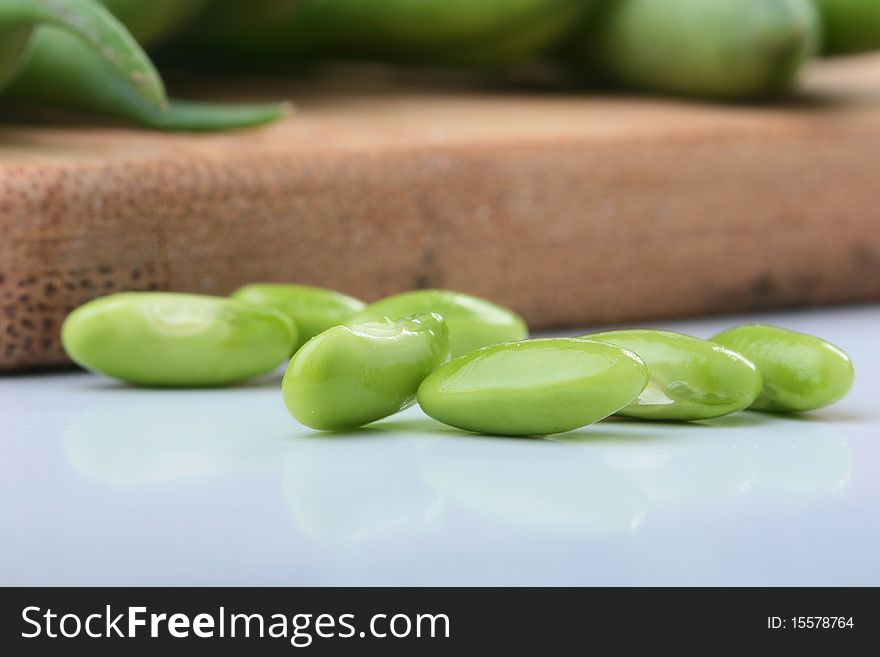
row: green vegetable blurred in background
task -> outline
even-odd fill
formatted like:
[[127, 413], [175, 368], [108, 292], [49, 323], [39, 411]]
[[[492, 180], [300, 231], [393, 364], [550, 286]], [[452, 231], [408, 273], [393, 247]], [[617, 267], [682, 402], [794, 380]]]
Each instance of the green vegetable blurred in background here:
[[825, 53], [831, 55], [857, 53], [880, 49], [880, 0], [813, 0], [820, 10], [825, 30]]
[[172, 37], [177, 35], [185, 29], [191, 27], [198, 14], [208, 5], [210, 0], [100, 0], [129, 30], [134, 37], [145, 47], [151, 47]]
[[570, 62], [578, 72], [616, 86], [662, 93], [728, 100], [746, 100], [774, 94], [789, 88], [801, 68], [818, 49], [821, 29], [815, 7], [807, 0], [603, 0], [595, 13], [575, 35], [566, 51]]
[[216, 0], [197, 28], [200, 41], [226, 53], [234, 52], [242, 56], [372, 59], [412, 64], [432, 64], [482, 66], [501, 66], [514, 63], [551, 46], [569, 29], [580, 21], [595, 0], [252, 0]]
[[521, 64], [550, 51], [583, 81], [639, 91], [730, 101], [745, 101], [774, 96], [789, 89], [806, 63], [823, 48], [826, 55], [880, 50], [880, 0], [100, 0], [119, 20], [98, 5], [98, 0], [0, 0], [0, 92], [20, 105], [82, 111], [153, 128], [171, 130], [221, 130], [266, 124], [285, 114], [285, 104], [220, 104], [167, 100], [162, 80], [140, 47], [172, 44], [170, 64], [199, 59], [225, 74], [231, 66], [256, 70], [297, 68], [300, 64], [328, 60], [369, 60], [401, 64], [499, 69]]

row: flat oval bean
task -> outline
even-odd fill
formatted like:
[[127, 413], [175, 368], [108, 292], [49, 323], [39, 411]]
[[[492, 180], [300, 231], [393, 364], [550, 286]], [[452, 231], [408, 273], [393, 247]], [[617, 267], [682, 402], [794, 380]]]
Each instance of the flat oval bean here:
[[574, 66], [586, 75], [600, 78], [614, 85], [657, 92], [732, 100], [749, 99], [777, 93], [789, 87], [804, 63], [816, 52], [821, 37], [817, 11], [808, 0], [604, 0], [596, 13], [576, 35], [569, 50]]
[[876, 0], [813, 0], [819, 9], [824, 27], [824, 53], [830, 55], [858, 53], [880, 49], [880, 3]]
[[304, 285], [286, 284], [250, 284], [239, 289], [230, 296], [246, 302], [273, 308], [292, 318], [299, 330], [299, 340], [294, 350], [298, 349], [310, 339], [332, 327], [349, 322], [356, 314], [364, 309], [365, 305], [361, 300], [329, 289]]
[[458, 292], [439, 290], [418, 290], [387, 297], [369, 305], [351, 321], [358, 322], [379, 320], [387, 317], [392, 320], [418, 313], [433, 312], [443, 316], [448, 327], [451, 354], [454, 358], [487, 345], [524, 339], [528, 337], [528, 329], [523, 319], [510, 310], [480, 298]]
[[644, 362], [632, 352], [610, 344], [575, 338], [551, 338], [492, 345], [458, 358], [439, 368], [424, 380], [419, 388], [418, 401], [425, 413], [439, 421], [458, 428], [480, 433], [517, 436], [554, 434], [573, 430], [598, 421], [620, 410], [636, 398], [648, 383], [648, 369]]
[[412, 405], [419, 385], [426, 376], [449, 357], [448, 335], [444, 321], [439, 315], [421, 314], [395, 322], [388, 320], [333, 327], [311, 339], [291, 359], [282, 383], [283, 398], [290, 414], [302, 424], [317, 430], [337, 431], [356, 428], [391, 415]]
[[842, 399], [850, 390], [854, 381], [854, 367], [848, 355], [838, 347], [817, 337], [769, 325], [753, 324], [733, 328], [715, 335], [712, 340], [742, 354], [756, 365], [763, 377], [764, 384], [760, 395], [751, 407], [756, 410], [775, 412], [807, 411], [823, 407]]
[[62, 344], [72, 360], [86, 369], [138, 385], [162, 387], [190, 387], [227, 385], [269, 372], [286, 360], [296, 339], [296, 330], [291, 320], [277, 311], [226, 298], [191, 294], [130, 292], [115, 294], [88, 302], [69, 315], [62, 327]]
[[753, 403], [761, 390], [762, 380], [755, 365], [739, 354], [716, 343], [668, 331], [635, 329], [604, 332], [582, 336], [587, 339], [614, 344], [638, 354], [648, 366], [650, 381], [636, 400], [616, 413], [621, 416], [649, 420], [670, 420], [687, 421], [717, 417], [747, 408]]

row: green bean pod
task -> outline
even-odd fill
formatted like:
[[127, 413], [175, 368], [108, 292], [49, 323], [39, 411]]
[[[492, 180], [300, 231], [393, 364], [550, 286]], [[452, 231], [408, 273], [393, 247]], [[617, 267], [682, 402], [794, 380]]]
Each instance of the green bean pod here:
[[297, 338], [295, 326], [288, 317], [272, 309], [257, 307], [232, 299], [192, 294], [132, 292], [114, 294], [88, 302], [69, 315], [62, 326], [61, 342], [72, 360], [86, 369], [138, 385], [158, 387], [196, 387], [230, 385], [269, 372], [286, 360]]
[[762, 389], [762, 379], [755, 365], [739, 354], [716, 343], [668, 331], [635, 329], [604, 332], [582, 336], [587, 339], [613, 344], [627, 349], [639, 355], [648, 366], [650, 378], [648, 385], [633, 402], [616, 413], [620, 416], [648, 420], [692, 421], [717, 417], [748, 408], [756, 399]]
[[285, 284], [250, 284], [235, 291], [231, 296], [245, 302], [273, 308], [285, 314], [293, 320], [299, 329], [299, 340], [294, 349], [296, 351], [311, 338], [335, 326], [350, 322], [355, 315], [364, 309], [365, 303], [350, 296], [328, 289], [303, 285]]
[[780, 93], [790, 87], [803, 65], [819, 48], [821, 30], [815, 6], [806, 0], [604, 0], [596, 13], [576, 35], [567, 51], [575, 70], [616, 86], [662, 93], [728, 100], [747, 100]]
[[444, 290], [418, 290], [390, 296], [370, 304], [353, 318], [352, 322], [374, 321], [388, 318], [393, 320], [419, 313], [437, 313], [443, 317], [448, 327], [451, 355], [455, 358], [487, 345], [524, 339], [528, 337], [528, 329], [523, 319], [510, 310], [480, 298], [462, 293]]
[[24, 68], [9, 88], [8, 93], [18, 101], [30, 105], [43, 105], [100, 114], [121, 119], [145, 127], [173, 131], [213, 131], [257, 126], [277, 120], [288, 111], [284, 103], [250, 104], [220, 104], [173, 100], [164, 108], [146, 101], [122, 81], [112, 75], [108, 65], [100, 56], [85, 48], [73, 37], [53, 28], [41, 28], [34, 36], [34, 47]]
[[[76, 38], [55, 27], [43, 27], [34, 33], [29, 55], [7, 92], [13, 99], [27, 106], [43, 106], [94, 113], [116, 118], [145, 127], [173, 131], [212, 131], [251, 127], [273, 122], [289, 112], [286, 103], [221, 104], [176, 100], [161, 104], [146, 99], [122, 79], [115, 75], [111, 66], [100, 54], [86, 47]], [[158, 5], [137, 0], [107, 0], [108, 5], [130, 24], [132, 29], [150, 42], [168, 37], [195, 13], [201, 4], [193, 0], [185, 0], [178, 4], [163, 0]]]
[[835, 403], [847, 395], [854, 382], [854, 368], [849, 356], [840, 348], [817, 337], [769, 325], [756, 324], [737, 327], [718, 333], [712, 340], [740, 353], [756, 365], [763, 378], [763, 389], [751, 408], [755, 410], [771, 412], [795, 412], [813, 410]]
[[414, 403], [419, 385], [429, 373], [449, 358], [448, 336], [444, 320], [437, 315], [421, 314], [395, 322], [389, 320], [334, 327], [311, 339], [291, 359], [282, 383], [283, 399], [291, 415], [304, 425], [317, 430], [337, 431], [357, 428], [401, 411]]
[[160, 77], [147, 56], [121, 23], [100, 5], [90, 0], [68, 0], [63, 3], [53, 0], [0, 0], [0, 90], [20, 73], [34, 44], [34, 30], [40, 26], [54, 26], [57, 31], [76, 43], [78, 48], [88, 52], [105, 66], [110, 78], [147, 106], [162, 107], [166, 100], [165, 91]]
[[290, 55], [319, 58], [335, 57], [379, 59], [410, 63], [451, 64], [496, 66], [514, 62], [551, 45], [573, 24], [579, 21], [594, 0], [398, 0], [256, 0], [245, 5], [235, 0], [219, 0], [197, 29], [202, 41], [224, 49], [233, 48], [240, 53], [265, 56]]
[[828, 55], [839, 55], [866, 52], [880, 49], [880, 3], [876, 0], [813, 0], [819, 9], [824, 27], [824, 53]]
[[419, 387], [418, 400], [423, 411], [438, 421], [462, 429], [479, 433], [516, 436], [543, 435], [567, 432], [596, 422], [618, 411], [633, 401], [648, 384], [648, 368], [636, 354], [614, 345], [582, 339], [551, 338], [492, 345], [453, 360], [430, 374]]

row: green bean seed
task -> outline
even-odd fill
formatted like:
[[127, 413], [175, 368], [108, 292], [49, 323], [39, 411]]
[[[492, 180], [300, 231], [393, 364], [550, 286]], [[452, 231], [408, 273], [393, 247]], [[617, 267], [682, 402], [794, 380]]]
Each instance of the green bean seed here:
[[298, 349], [310, 339], [332, 327], [349, 322], [356, 314], [364, 309], [365, 304], [357, 299], [329, 289], [302, 285], [286, 284], [251, 284], [238, 289], [231, 296], [245, 302], [274, 308], [293, 319], [299, 331], [299, 341], [294, 349]]
[[735, 100], [759, 97], [778, 92], [788, 88], [803, 65], [818, 48], [820, 29], [816, 8], [807, 0], [603, 0], [596, 13], [576, 35], [569, 52], [578, 70], [616, 85], [657, 92]]
[[621, 416], [649, 420], [672, 420], [687, 421], [717, 417], [747, 408], [753, 403], [761, 390], [762, 380], [755, 366], [741, 355], [715, 343], [668, 331], [635, 329], [604, 332], [582, 336], [588, 339], [617, 345], [638, 354], [647, 364], [651, 380], [637, 399], [617, 413]]
[[830, 55], [857, 53], [880, 49], [880, 2], [876, 0], [813, 0], [819, 9], [824, 27], [824, 53]]
[[369, 305], [351, 321], [358, 322], [384, 319], [397, 319], [418, 313], [433, 312], [443, 316], [448, 327], [451, 355], [455, 358], [481, 347], [494, 344], [528, 338], [528, 329], [524, 321], [512, 311], [485, 300], [462, 293], [440, 290], [418, 290], [388, 297]]
[[388, 320], [333, 327], [311, 339], [291, 359], [282, 383], [283, 398], [290, 414], [301, 423], [313, 429], [336, 431], [356, 428], [391, 415], [412, 405], [419, 385], [426, 376], [449, 358], [448, 334], [444, 321], [438, 314], [421, 314], [395, 322]]
[[462, 356], [439, 368], [423, 381], [418, 392], [418, 401], [425, 413], [439, 421], [458, 428], [480, 433], [503, 435], [544, 435], [570, 431], [598, 421], [618, 411], [633, 401], [648, 383], [648, 369], [644, 362], [632, 352], [610, 344], [581, 339], [552, 338], [492, 345]]
[[751, 409], [772, 412], [790, 412], [811, 410], [829, 405], [843, 398], [850, 390], [854, 381], [853, 365], [847, 354], [838, 347], [817, 337], [769, 325], [754, 324], [736, 327], [718, 334], [711, 339], [742, 354], [756, 365], [763, 377], [764, 384], [761, 392]]
[[291, 320], [280, 312], [227, 298], [188, 294], [131, 292], [115, 294], [91, 301], [75, 310], [65, 321], [62, 328], [62, 343], [71, 359], [86, 369], [138, 385], [165, 387], [188, 387], [227, 385], [269, 372], [287, 359], [297, 338], [297, 331]]

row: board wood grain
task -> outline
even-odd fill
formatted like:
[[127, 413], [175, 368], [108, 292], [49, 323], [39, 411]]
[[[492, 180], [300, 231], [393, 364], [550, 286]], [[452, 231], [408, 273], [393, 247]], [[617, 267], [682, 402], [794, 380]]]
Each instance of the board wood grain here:
[[119, 290], [174, 290], [224, 294], [249, 281], [290, 281], [328, 286], [368, 299], [411, 288], [444, 287], [478, 294], [515, 308], [537, 329], [686, 315], [880, 299], [880, 58], [864, 58], [817, 65], [799, 98], [767, 107], [721, 106], [667, 99], [390, 85], [294, 84], [272, 90], [297, 100], [298, 113], [277, 125], [256, 131], [219, 135], [168, 135], [110, 126], [51, 127], [8, 124], [0, 128], [0, 371], [66, 364], [58, 339], [65, 313], [88, 299]]

